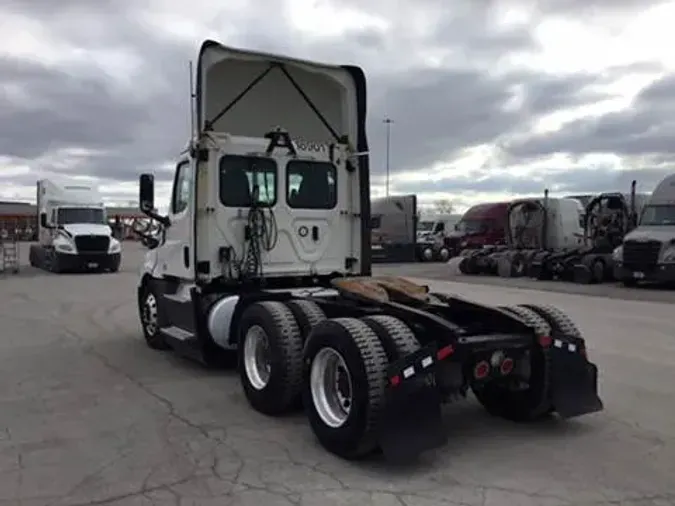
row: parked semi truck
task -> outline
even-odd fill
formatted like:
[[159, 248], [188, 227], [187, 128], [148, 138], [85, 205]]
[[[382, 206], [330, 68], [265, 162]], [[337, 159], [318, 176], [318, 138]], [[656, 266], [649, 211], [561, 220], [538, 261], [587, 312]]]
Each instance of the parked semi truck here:
[[493, 307], [453, 295], [430, 292], [429, 288], [398, 277], [371, 276], [369, 168], [366, 122], [366, 78], [360, 67], [327, 65], [227, 47], [211, 40], [201, 45], [196, 78], [194, 135], [177, 162], [171, 203], [167, 216], [155, 212], [153, 174], [140, 175], [140, 208], [163, 227], [157, 246], [146, 253], [137, 289], [139, 313], [146, 342], [152, 349], [170, 350], [215, 366], [230, 353], [237, 353], [243, 394], [253, 408], [272, 417], [303, 406], [314, 436], [329, 451], [346, 458], [360, 458], [380, 448], [390, 458], [405, 460], [445, 442], [440, 405], [472, 391], [489, 413], [513, 420], [533, 420], [556, 412], [563, 417], [574, 417], [603, 409], [597, 394], [597, 368], [588, 358], [585, 342], [575, 324], [558, 309], [537, 304]]
[[417, 200], [416, 195], [406, 195], [402, 196], [393, 196], [371, 200], [371, 230], [372, 262], [412, 262], [416, 260], [416, 232]]
[[649, 282], [668, 283], [675, 282], [675, 174], [671, 174], [662, 180], [655, 189], [642, 210], [638, 226], [625, 236], [622, 244], [613, 251], [614, 269], [614, 277], [628, 287], [643, 282]]
[[452, 256], [459, 254], [462, 250], [481, 249], [487, 246], [501, 245], [505, 243], [505, 232], [507, 224], [507, 218], [508, 202], [499, 202], [495, 203], [485, 203], [474, 205], [466, 211], [457, 224], [454, 232], [448, 240], [448, 246], [451, 250]]
[[116, 272], [119, 268], [121, 259], [121, 243], [112, 236], [112, 229], [107, 223], [106, 211], [102, 197], [96, 187], [80, 184], [61, 184], [48, 179], [37, 181], [38, 244], [30, 246], [29, 261], [32, 266], [57, 273], [69, 271], [91, 270]]
[[426, 213], [421, 215], [417, 225], [417, 232], [416, 237], [418, 258], [422, 261], [446, 261], [450, 258], [452, 253], [449, 247], [450, 239], [456, 232], [456, 226], [461, 219], [461, 215], [455, 214], [436, 214]]

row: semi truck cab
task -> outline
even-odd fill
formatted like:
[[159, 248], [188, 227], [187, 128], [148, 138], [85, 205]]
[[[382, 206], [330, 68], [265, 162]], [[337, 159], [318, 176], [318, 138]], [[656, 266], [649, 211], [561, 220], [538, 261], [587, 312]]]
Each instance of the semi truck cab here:
[[69, 271], [91, 270], [116, 272], [120, 268], [121, 256], [121, 243], [112, 236], [112, 229], [107, 223], [106, 211], [102, 198], [94, 187], [71, 184], [61, 184], [45, 179], [37, 182], [38, 244], [31, 246], [29, 257], [30, 265], [57, 273]]
[[666, 283], [675, 282], [675, 174], [666, 177], [658, 184], [642, 211], [638, 226], [624, 237], [623, 243], [614, 250], [613, 254], [615, 278], [627, 286], [633, 286], [641, 282], [649, 282]]
[[500, 202], [498, 203], [488, 203], [475, 205], [465, 212], [456, 227], [456, 233], [451, 236], [450, 247], [457, 253], [465, 249], [479, 249], [485, 246], [505, 244], [505, 231], [507, 224], [507, 218], [508, 202]]

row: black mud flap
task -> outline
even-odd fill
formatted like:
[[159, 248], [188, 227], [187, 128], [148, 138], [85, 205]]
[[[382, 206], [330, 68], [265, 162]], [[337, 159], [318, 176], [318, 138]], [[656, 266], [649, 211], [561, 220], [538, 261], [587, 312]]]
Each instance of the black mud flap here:
[[563, 418], [570, 418], [603, 410], [604, 406], [598, 395], [597, 383], [598, 379], [598, 371], [596, 366], [590, 362], [579, 352], [580, 348], [573, 338], [565, 339], [555, 338], [549, 350], [551, 360], [550, 364], [551, 398], [556, 412]]
[[447, 441], [447, 434], [443, 425], [441, 413], [441, 398], [437, 387], [429, 384], [427, 380], [420, 378], [395, 387], [391, 387], [387, 395], [387, 403], [380, 426], [379, 437], [380, 446], [387, 459], [396, 462], [407, 462], [414, 459], [423, 452], [445, 445]]
[[573, 278], [574, 282], [582, 284], [590, 284], [594, 283], [594, 279], [593, 274], [588, 266], [580, 263], [581, 264], [576, 264], [573, 268]]

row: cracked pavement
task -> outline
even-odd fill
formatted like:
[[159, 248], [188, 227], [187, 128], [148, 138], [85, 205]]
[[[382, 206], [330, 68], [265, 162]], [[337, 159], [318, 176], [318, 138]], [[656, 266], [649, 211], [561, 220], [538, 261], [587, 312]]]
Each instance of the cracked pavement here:
[[248, 408], [234, 371], [211, 371], [166, 352], [151, 351], [143, 343], [135, 308], [135, 285], [142, 252], [135, 244], [125, 244], [124, 267], [119, 274], [53, 275], [26, 267], [19, 275], [0, 278], [0, 506], [208, 506], [212, 505], [383, 506], [534, 506], [595, 505], [662, 506], [675, 504], [675, 330], [671, 304], [585, 297], [580, 295], [445, 282], [429, 282], [435, 289], [504, 305], [529, 301], [556, 304], [575, 318], [588, 340], [589, 354], [601, 369], [601, 395], [607, 407], [604, 412], [564, 422], [555, 419], [533, 425], [517, 425], [487, 416], [473, 398], [447, 406], [444, 414], [450, 437], [448, 445], [407, 466], [393, 466], [376, 458], [355, 464], [334, 458], [317, 445], [302, 414], [268, 419]]

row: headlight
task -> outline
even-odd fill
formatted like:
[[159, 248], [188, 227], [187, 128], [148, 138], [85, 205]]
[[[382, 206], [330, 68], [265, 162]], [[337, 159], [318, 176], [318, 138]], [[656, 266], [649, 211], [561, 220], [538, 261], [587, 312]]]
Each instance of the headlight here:
[[118, 240], [112, 239], [111, 238], [109, 249], [109, 253], [119, 253], [121, 250], [121, 244]]
[[665, 251], [663, 255], [663, 262], [666, 263], [675, 263], [675, 247], [671, 246], [665, 250]]
[[621, 245], [614, 249], [614, 250], [612, 254], [612, 259], [617, 262], [621, 262], [623, 257], [623, 246]]
[[55, 250], [61, 252], [67, 253], [71, 253], [75, 252], [75, 250], [73, 246], [67, 243], [55, 243], [54, 246]]

